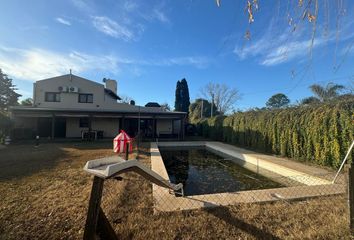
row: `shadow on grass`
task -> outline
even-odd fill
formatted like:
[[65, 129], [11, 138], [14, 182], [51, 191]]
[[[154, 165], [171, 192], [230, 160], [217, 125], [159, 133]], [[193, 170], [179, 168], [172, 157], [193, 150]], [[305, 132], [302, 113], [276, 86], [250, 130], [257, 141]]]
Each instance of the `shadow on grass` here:
[[68, 154], [57, 144], [43, 144], [37, 147], [32, 144], [24, 144], [20, 145], [12, 145], [7, 148], [0, 151], [1, 156], [0, 161], [0, 181], [4, 181], [9, 180], [15, 178], [21, 178], [26, 176], [30, 176], [41, 171], [55, 167], [61, 159], [65, 158]]
[[251, 224], [247, 223], [231, 214], [229, 209], [225, 207], [217, 207], [215, 208], [206, 208], [205, 211], [224, 221], [224, 222], [237, 228], [251, 235], [252, 235], [258, 239], [281, 239], [271, 233], [257, 227]]
[[37, 148], [33, 143], [12, 144], [5, 149], [0, 150], [0, 182], [12, 179], [18, 179], [51, 169], [55, 168], [60, 162], [68, 162], [68, 166], [70, 162], [76, 162], [76, 158], [83, 155], [87, 157], [87, 161], [91, 160], [90, 155], [91, 151], [84, 151], [87, 150], [105, 150], [112, 149], [112, 142], [108, 141], [83, 142], [81, 141], [49, 142], [43, 142], [46, 140], [42, 140]]

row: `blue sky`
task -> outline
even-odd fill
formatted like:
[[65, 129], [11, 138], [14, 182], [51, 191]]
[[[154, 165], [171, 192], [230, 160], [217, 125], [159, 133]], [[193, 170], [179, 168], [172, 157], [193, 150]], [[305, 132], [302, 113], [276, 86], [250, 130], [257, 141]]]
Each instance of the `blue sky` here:
[[[260, 1], [258, 11], [254, 11], [254, 22], [249, 24], [247, 12], [245, 8], [247, 1], [223, 0], [218, 8], [214, 0], [153, 0], [149, 1], [137, 0], [128, 1], [110, 0], [68, 0], [56, 1], [34, 0], [30, 1], [6, 0], [2, 2], [0, 18], [0, 68], [13, 79], [23, 97], [32, 97], [32, 83], [37, 80], [68, 73], [71, 68], [74, 74], [99, 82], [105, 77], [118, 80], [118, 94], [132, 97], [138, 104], [142, 105], [149, 101], [166, 102], [173, 106], [176, 81], [186, 77], [189, 85], [191, 100], [201, 96], [200, 89], [209, 82], [221, 83], [237, 89], [243, 97], [235, 104], [234, 109], [247, 109], [253, 107], [262, 107], [270, 96], [279, 92], [287, 94], [292, 102], [311, 95], [307, 87], [313, 83], [325, 84], [331, 82], [347, 85], [354, 81], [354, 2], [348, 0], [340, 7], [337, 1], [319, 1], [319, 10], [313, 47], [310, 47], [314, 27], [307, 19], [301, 20], [301, 8], [297, 6], [298, 1]], [[245, 39], [245, 34], [248, 29], [250, 33], [250, 40]], [[315, 6], [311, 6], [310, 13], [314, 13]]]

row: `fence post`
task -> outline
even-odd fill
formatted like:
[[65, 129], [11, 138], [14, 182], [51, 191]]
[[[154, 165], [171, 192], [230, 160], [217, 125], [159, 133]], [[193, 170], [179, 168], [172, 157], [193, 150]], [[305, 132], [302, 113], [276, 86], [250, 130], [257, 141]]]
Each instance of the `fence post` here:
[[354, 162], [353, 159], [349, 170], [349, 200], [350, 218], [350, 230], [352, 235], [354, 235]]
[[96, 238], [97, 229], [97, 225], [99, 217], [101, 200], [103, 188], [104, 180], [105, 179], [95, 176], [93, 180], [92, 188], [91, 193], [88, 210], [83, 239], [88, 240], [95, 240]]

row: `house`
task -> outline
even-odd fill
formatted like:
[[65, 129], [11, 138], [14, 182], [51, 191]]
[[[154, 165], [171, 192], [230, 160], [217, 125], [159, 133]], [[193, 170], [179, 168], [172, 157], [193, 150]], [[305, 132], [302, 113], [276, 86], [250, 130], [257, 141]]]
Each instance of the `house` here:
[[161, 137], [177, 137], [180, 139], [184, 139], [184, 126], [186, 115], [184, 112], [172, 112], [166, 111], [160, 107], [149, 107], [137, 106], [133, 104], [121, 103], [117, 102], [120, 98], [117, 93], [117, 81], [109, 79], [104, 79], [104, 85], [72, 74], [68, 74], [34, 82], [33, 90], [33, 106], [28, 107], [22, 106], [15, 106], [11, 108], [11, 113], [14, 123], [13, 138], [17, 139], [26, 138], [31, 138], [35, 136], [54, 138], [81, 138], [86, 132], [94, 132], [96, 137], [111, 138], [115, 136], [122, 129], [133, 137], [140, 133], [142, 137], [150, 138]]

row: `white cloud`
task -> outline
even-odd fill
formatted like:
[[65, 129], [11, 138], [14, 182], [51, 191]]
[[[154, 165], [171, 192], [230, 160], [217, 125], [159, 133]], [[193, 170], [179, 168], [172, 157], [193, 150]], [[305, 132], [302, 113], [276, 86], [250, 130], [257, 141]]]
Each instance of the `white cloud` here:
[[170, 21], [168, 17], [166, 15], [162, 10], [163, 9], [156, 8], [152, 10], [151, 17], [154, 19], [156, 19], [161, 22], [164, 23], [170, 23]]
[[160, 4], [161, 5], [157, 5], [151, 8], [147, 11], [145, 9], [142, 11], [140, 11], [140, 14], [142, 17], [144, 19], [151, 22], [152, 21], [158, 21], [164, 24], [170, 24], [171, 22], [164, 10], [164, 6]]
[[[241, 60], [251, 57], [257, 58], [257, 62], [261, 65], [268, 66], [276, 65], [290, 61], [290, 60], [299, 59], [306, 56], [312, 51], [327, 44], [337, 42], [344, 42], [354, 38], [354, 34], [351, 30], [354, 23], [354, 20], [349, 20], [342, 27], [340, 37], [338, 38], [336, 30], [329, 31], [327, 35], [321, 34], [324, 30], [324, 26], [318, 25], [317, 28], [317, 34], [312, 45], [312, 29], [303, 27], [294, 31], [290, 28], [286, 28], [284, 32], [279, 32], [280, 27], [279, 27], [277, 22], [272, 21], [261, 37], [257, 39], [252, 39], [246, 43], [246, 47], [241, 47], [238, 45], [234, 48], [233, 53]], [[348, 49], [347, 45], [344, 49]]]
[[93, 24], [96, 29], [105, 34], [115, 38], [122, 39], [126, 41], [128, 41], [133, 40], [134, 36], [134, 33], [126, 27], [109, 18], [105, 16], [94, 16], [93, 19]]
[[185, 57], [174, 57], [161, 59], [159, 60], [151, 61], [150, 60], [148, 64], [152, 65], [161, 66], [173, 66], [177, 65], [182, 66], [193, 66], [199, 68], [205, 68], [208, 64], [209, 66], [210, 61], [209, 59], [205, 57], [195, 56], [187, 56]]
[[104, 71], [115, 73], [118, 71], [118, 59], [112, 56], [96, 56], [78, 52], [62, 53], [55, 52], [42, 49], [28, 49], [8, 48], [0, 46], [0, 67], [4, 72], [12, 77], [24, 80], [33, 81], [68, 73], [70, 69], [79, 74], [85, 71], [95, 70]]
[[59, 17], [58, 16], [55, 20], [60, 23], [68, 26], [71, 26], [71, 22], [69, 22], [69, 21]]
[[311, 40], [305, 40], [296, 36], [292, 37], [285, 37], [286, 33], [277, 38], [273, 39], [269, 36], [265, 36], [256, 41], [248, 47], [243, 48], [236, 47], [233, 52], [242, 60], [251, 57], [257, 57], [258, 61], [261, 65], [270, 66], [280, 64], [291, 60], [300, 57], [304, 56], [309, 53], [310, 50], [320, 46], [331, 40], [330, 38], [326, 38], [320, 37], [316, 38], [312, 46], [311, 45]]
[[126, 41], [137, 41], [145, 30], [147, 22], [157, 21], [166, 24], [171, 24], [170, 20], [164, 10], [164, 4], [162, 3], [151, 5], [151, 3], [140, 1], [139, 2], [132, 0], [123, 2], [118, 1], [110, 7], [115, 10], [114, 19], [107, 16], [101, 15], [96, 11], [97, 7], [94, 2], [81, 0], [71, 0], [72, 4], [87, 17], [89, 17], [93, 26], [99, 31], [109, 36]]
[[71, 1], [76, 8], [83, 12], [88, 13], [92, 12], [91, 6], [87, 5], [89, 4], [83, 0], [71, 0]]
[[[297, 57], [306, 56], [304, 55], [308, 54], [311, 49], [311, 40], [303, 41], [295, 41], [289, 42], [277, 47], [271, 52], [268, 53], [261, 62], [261, 65], [270, 66], [279, 64], [296, 58]], [[315, 48], [325, 43], [326, 42], [322, 39], [315, 39], [312, 48]]]
[[124, 10], [128, 12], [131, 12], [136, 10], [140, 7], [139, 6], [136, 2], [132, 1], [126, 1], [123, 6]]
[[29, 81], [34, 81], [60, 75], [67, 74], [71, 68], [75, 73], [80, 74], [87, 71], [106, 72], [116, 74], [125, 66], [129, 66], [129, 69], [138, 69], [140, 74], [142, 70], [139, 66], [152, 66], [159, 67], [182, 66], [189, 66], [199, 68], [206, 68], [211, 62], [209, 58], [201, 56], [188, 56], [147, 59], [139, 59], [123, 58], [113, 55], [93, 55], [76, 51], [65, 53], [56, 52], [48, 50], [36, 48], [28, 49], [10, 48], [0, 45], [0, 69], [13, 78]]

